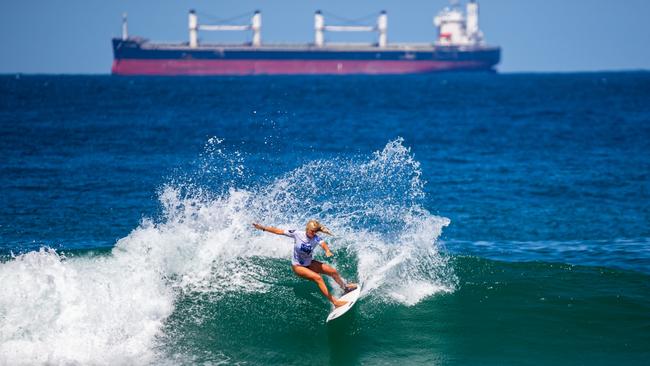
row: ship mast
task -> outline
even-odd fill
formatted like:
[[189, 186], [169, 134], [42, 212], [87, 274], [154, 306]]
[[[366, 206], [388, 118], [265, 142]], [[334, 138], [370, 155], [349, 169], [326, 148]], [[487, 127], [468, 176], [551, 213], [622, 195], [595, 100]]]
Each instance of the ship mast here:
[[127, 14], [126, 12], [122, 14], [122, 40], [127, 40], [128, 38], [128, 31], [127, 18]]

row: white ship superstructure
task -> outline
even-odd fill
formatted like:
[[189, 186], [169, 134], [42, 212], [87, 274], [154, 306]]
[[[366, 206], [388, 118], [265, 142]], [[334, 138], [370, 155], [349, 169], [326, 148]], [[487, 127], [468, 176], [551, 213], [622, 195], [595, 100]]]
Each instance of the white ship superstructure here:
[[464, 14], [458, 0], [452, 0], [450, 6], [446, 7], [435, 16], [433, 22], [438, 30], [438, 38], [435, 43], [440, 46], [476, 46], [484, 44], [483, 34], [479, 28], [479, 4], [474, 0], [469, 1], [466, 6], [466, 11]]

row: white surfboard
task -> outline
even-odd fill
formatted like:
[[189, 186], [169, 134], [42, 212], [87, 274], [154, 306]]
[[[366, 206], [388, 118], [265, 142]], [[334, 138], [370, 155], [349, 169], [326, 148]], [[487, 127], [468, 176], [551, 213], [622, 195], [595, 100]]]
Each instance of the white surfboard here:
[[328, 322], [341, 316], [351, 309], [359, 298], [362, 285], [358, 284], [356, 289], [351, 291], [339, 298], [341, 300], [348, 302], [344, 305], [338, 308], [334, 308], [328, 316], [326, 322]]

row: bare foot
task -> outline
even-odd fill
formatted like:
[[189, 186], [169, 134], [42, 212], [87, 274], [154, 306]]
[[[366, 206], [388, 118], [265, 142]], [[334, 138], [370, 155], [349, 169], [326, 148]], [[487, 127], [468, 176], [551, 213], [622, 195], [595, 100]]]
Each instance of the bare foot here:
[[348, 283], [344, 289], [345, 294], [346, 293], [350, 292], [354, 290], [358, 287], [357, 284], [353, 283]]
[[348, 303], [347, 301], [341, 300], [337, 300], [333, 301], [334, 306], [337, 308], [342, 306]]

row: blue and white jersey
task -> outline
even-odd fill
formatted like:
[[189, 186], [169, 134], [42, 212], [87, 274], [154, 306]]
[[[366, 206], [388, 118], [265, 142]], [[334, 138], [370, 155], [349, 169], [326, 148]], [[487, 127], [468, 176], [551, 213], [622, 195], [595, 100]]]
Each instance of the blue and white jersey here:
[[323, 242], [325, 241], [317, 235], [310, 239], [306, 235], [305, 231], [289, 230], [285, 230], [283, 234], [294, 239], [294, 247], [292, 260], [292, 264], [296, 265], [307, 266], [311, 264], [313, 258], [312, 257], [313, 250]]

